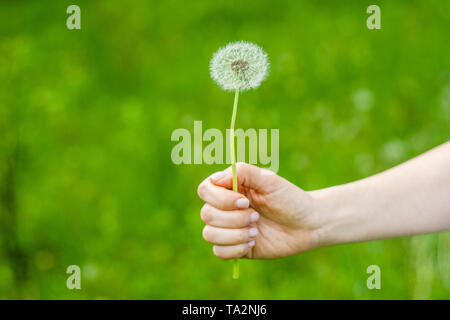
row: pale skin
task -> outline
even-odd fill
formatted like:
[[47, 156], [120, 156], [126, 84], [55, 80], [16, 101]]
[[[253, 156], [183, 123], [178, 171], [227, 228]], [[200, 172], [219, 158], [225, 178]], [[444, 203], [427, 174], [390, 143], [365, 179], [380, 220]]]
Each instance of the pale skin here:
[[213, 245], [213, 253], [221, 259], [241, 258], [260, 259], [272, 259], [295, 255], [318, 247], [446, 231], [450, 230], [450, 141], [389, 170], [361, 180], [320, 190], [305, 191], [281, 177], [266, 170], [244, 163], [237, 163], [237, 172], [239, 192], [232, 192], [232, 174], [231, 167], [223, 171], [217, 172], [204, 180], [198, 187], [199, 197], [206, 202], [201, 211], [201, 217], [206, 225], [203, 231], [203, 238]]

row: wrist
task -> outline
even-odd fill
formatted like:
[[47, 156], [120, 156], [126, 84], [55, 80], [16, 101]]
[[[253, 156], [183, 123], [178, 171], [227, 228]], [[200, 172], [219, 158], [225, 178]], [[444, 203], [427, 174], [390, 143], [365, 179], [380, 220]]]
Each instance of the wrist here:
[[343, 186], [337, 186], [329, 188], [322, 189], [309, 192], [314, 204], [314, 215], [316, 224], [315, 235], [318, 247], [334, 245], [358, 241], [355, 237], [356, 235], [354, 230], [358, 228], [357, 223], [359, 223], [355, 210], [352, 206], [352, 202], [350, 198], [348, 190]]

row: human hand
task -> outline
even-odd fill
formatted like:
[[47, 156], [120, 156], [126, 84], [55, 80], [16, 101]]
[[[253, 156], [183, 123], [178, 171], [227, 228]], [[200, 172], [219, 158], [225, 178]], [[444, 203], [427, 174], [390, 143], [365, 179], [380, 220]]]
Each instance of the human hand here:
[[306, 192], [284, 179], [267, 170], [243, 163], [237, 164], [237, 173], [239, 193], [232, 191], [232, 172], [231, 168], [208, 177], [199, 185], [198, 194], [206, 203], [201, 211], [201, 216], [207, 225], [203, 231], [203, 238], [214, 245], [214, 254], [224, 259], [244, 257], [262, 259], [269, 259], [297, 254], [317, 247], [445, 231], [450, 230], [450, 198], [447, 193], [450, 188], [450, 141], [411, 160], [383, 172], [367, 178], [345, 184], [318, 190]]
[[315, 248], [318, 244], [315, 232], [319, 227], [314, 212], [314, 202], [312, 197], [306, 192], [291, 183], [268, 170], [244, 163], [237, 163], [237, 169], [238, 187], [239, 193], [232, 191], [232, 171], [230, 167], [224, 171], [217, 172], [204, 180], [198, 187], [198, 194], [206, 203], [201, 210], [201, 218], [207, 224], [203, 230], [203, 238], [214, 245], [213, 251], [219, 258], [226, 259], [236, 258], [269, 259], [289, 256]]

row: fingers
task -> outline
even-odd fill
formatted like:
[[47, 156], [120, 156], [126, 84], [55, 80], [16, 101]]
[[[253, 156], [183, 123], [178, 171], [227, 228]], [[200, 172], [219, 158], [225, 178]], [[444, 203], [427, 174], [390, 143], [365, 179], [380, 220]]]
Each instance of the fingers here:
[[240, 258], [246, 256], [249, 252], [250, 249], [255, 245], [255, 241], [251, 240], [250, 242], [232, 246], [219, 246], [215, 245], [213, 248], [213, 251], [216, 256], [222, 259], [227, 259]]
[[[207, 224], [204, 228], [202, 233], [205, 240], [210, 243], [214, 244], [213, 250], [216, 256], [223, 259], [239, 258], [248, 255], [252, 247], [255, 246], [255, 239], [258, 234], [258, 230], [253, 224], [259, 219], [259, 215], [254, 209], [250, 208], [250, 202], [244, 195], [230, 190], [232, 187], [232, 171], [229, 167], [227, 170], [216, 173], [203, 181], [198, 188], [198, 194], [206, 203], [201, 210], [201, 218]], [[252, 186], [253, 189], [261, 190], [261, 188], [266, 188], [272, 183], [270, 175], [278, 177], [276, 175], [264, 173], [267, 171], [254, 166], [238, 163], [237, 168], [238, 183], [242, 186]], [[260, 184], [258, 187], [253, 184]], [[267, 177], [267, 181], [263, 180]]]
[[216, 208], [206, 203], [202, 208], [200, 213], [203, 221], [208, 225], [216, 227], [229, 228], [243, 228], [247, 226], [251, 223], [256, 222], [259, 218], [259, 214], [252, 209], [245, 209], [229, 211], [224, 211]]
[[208, 242], [217, 245], [235, 245], [249, 242], [254, 239], [258, 233], [258, 229], [254, 227], [245, 228], [237, 229], [231, 229], [219, 228], [208, 225], [206, 225], [203, 230], [202, 234], [204, 239]]
[[[268, 191], [273, 184], [277, 182], [278, 176], [269, 170], [260, 168], [243, 162], [236, 163], [236, 173], [238, 182], [238, 186], [241, 186], [254, 189], [258, 191]], [[232, 166], [223, 171], [217, 172], [209, 177], [212, 183], [218, 186], [230, 189], [232, 188]]]
[[207, 224], [204, 228], [202, 233], [205, 240], [210, 243], [214, 244], [213, 250], [215, 255], [222, 259], [226, 259], [239, 258], [247, 255], [249, 251], [255, 244], [255, 238], [258, 234], [258, 229], [251, 225], [259, 219], [259, 214], [251, 208], [226, 211], [216, 208], [206, 203], [201, 210], [201, 219]]
[[200, 198], [214, 207], [224, 210], [244, 209], [249, 207], [250, 204], [248, 199], [244, 195], [213, 184], [209, 178], [207, 178], [199, 185], [198, 190], [198, 194]]

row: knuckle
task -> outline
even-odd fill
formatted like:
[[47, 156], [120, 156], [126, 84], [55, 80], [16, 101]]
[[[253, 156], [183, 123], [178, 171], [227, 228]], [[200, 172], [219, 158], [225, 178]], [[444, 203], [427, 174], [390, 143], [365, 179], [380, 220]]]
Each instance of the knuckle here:
[[226, 260], [227, 259], [226, 256], [225, 257], [223, 253], [217, 246], [213, 246], [213, 253], [219, 258], [223, 260]]
[[208, 226], [205, 226], [202, 231], [202, 236], [207, 242], [209, 238], [209, 235]]
[[201, 208], [200, 213], [200, 215], [203, 222], [207, 224], [211, 220], [211, 216], [210, 211], [207, 204], [206, 204]]
[[250, 169], [255, 166], [252, 165], [244, 162], [237, 162], [236, 164], [236, 168], [240, 170], [245, 170], [243, 171], [248, 170]]
[[206, 187], [204, 180], [202, 183], [201, 182], [197, 189], [198, 196], [203, 199], [204, 195], [206, 190], [205, 191]]
[[240, 243], [244, 242], [248, 240], [248, 230], [246, 229], [241, 229], [243, 230], [239, 230], [238, 235], [238, 240]]
[[248, 226], [246, 225], [250, 224], [250, 213], [246, 212], [238, 215], [238, 222], [240, 226]]
[[247, 254], [248, 248], [246, 245], [241, 245], [237, 251], [237, 256], [235, 257], [239, 257], [239, 258]]
[[236, 167], [240, 167], [245, 168], [243, 167], [247, 166], [247, 163], [240, 161], [236, 163]]
[[[245, 163], [243, 162], [237, 162], [236, 165], [236, 171], [239, 173], [241, 173], [242, 171], [242, 169], [243, 171], [245, 167]], [[238, 178], [239, 176], [239, 175], [238, 173]]]
[[213, 240], [213, 231], [209, 226], [205, 226], [203, 229], [202, 234], [203, 238], [208, 242], [212, 242]]

